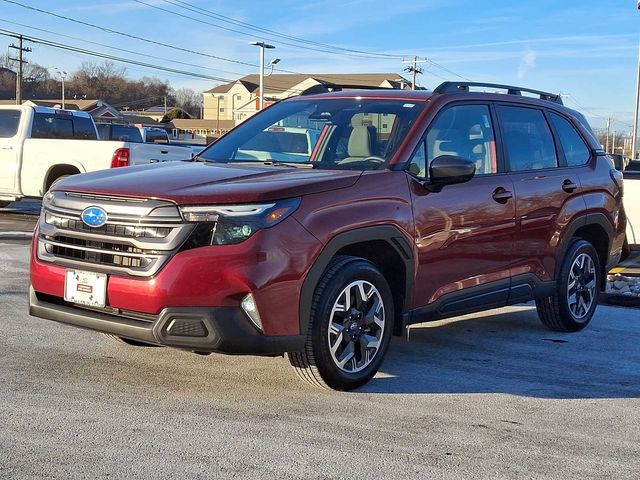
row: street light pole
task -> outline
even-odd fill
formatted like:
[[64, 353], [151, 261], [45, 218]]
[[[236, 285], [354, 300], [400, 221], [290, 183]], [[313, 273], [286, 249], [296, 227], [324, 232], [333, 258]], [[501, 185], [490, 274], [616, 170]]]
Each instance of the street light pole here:
[[259, 100], [260, 98], [259, 107], [261, 111], [264, 107], [264, 49], [273, 49], [276, 47], [267, 43], [263, 42], [258, 42], [254, 41], [249, 43], [250, 45], [259, 46], [260, 48], [260, 55], [259, 90]]
[[53, 67], [60, 76], [61, 80], [61, 91], [62, 97], [61, 99], [62, 109], [65, 109], [65, 80], [67, 73], [67, 72], [56, 67]]
[[632, 136], [632, 145], [631, 158], [633, 161], [636, 157], [637, 138], [638, 122], [638, 112], [640, 104], [640, 45], [639, 43], [637, 74], [636, 95], [634, 117]]

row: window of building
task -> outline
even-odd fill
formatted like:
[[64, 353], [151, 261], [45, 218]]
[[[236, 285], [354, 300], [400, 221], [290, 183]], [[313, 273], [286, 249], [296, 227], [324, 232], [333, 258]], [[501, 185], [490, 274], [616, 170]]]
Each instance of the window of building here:
[[220, 112], [224, 112], [225, 111], [224, 107], [221, 107], [219, 110]]
[[582, 138], [572, 125], [565, 119], [557, 114], [551, 113], [551, 120], [559, 138], [566, 161], [568, 166], [577, 166], [587, 164], [591, 156], [590, 150], [585, 144]]
[[551, 131], [542, 111], [537, 109], [507, 106], [499, 106], [498, 110], [504, 144], [508, 159], [510, 171], [526, 171], [557, 167], [558, 163], [553, 137]]

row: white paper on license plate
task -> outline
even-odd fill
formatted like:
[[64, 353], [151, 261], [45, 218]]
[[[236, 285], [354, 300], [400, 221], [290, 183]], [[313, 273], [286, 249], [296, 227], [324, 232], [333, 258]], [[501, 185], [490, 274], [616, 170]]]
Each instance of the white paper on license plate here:
[[73, 303], [97, 307], [104, 307], [106, 298], [107, 275], [106, 274], [75, 270], [67, 270], [65, 281], [65, 300]]

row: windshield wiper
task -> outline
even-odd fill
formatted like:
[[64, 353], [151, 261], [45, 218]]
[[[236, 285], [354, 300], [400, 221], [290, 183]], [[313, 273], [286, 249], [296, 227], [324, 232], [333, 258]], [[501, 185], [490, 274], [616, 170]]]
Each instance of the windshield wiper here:
[[311, 162], [283, 162], [270, 159], [259, 161], [240, 161], [226, 162], [232, 164], [251, 164], [255, 165], [276, 166], [288, 167], [299, 168], [314, 168], [314, 164]]

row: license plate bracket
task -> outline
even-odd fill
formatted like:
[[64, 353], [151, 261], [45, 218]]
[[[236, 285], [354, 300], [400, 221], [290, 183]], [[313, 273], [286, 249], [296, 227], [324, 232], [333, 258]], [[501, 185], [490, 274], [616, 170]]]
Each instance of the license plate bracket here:
[[87, 306], [98, 307], [105, 307], [106, 303], [107, 274], [71, 269], [67, 269], [65, 277], [65, 284], [64, 297], [65, 301]]

